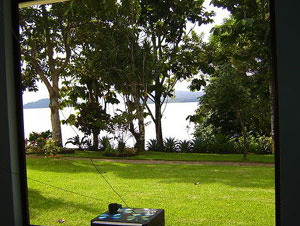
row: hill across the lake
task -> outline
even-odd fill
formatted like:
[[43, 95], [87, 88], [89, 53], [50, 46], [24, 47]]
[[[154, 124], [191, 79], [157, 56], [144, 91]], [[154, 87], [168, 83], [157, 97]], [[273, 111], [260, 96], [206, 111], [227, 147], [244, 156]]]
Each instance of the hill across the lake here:
[[[198, 102], [198, 98], [204, 94], [203, 92], [199, 92], [181, 91], [175, 91], [175, 97], [173, 98], [169, 98], [168, 103], [177, 103], [194, 102]], [[40, 108], [49, 108], [49, 103], [50, 103], [48, 98], [44, 98], [46, 99], [41, 99], [37, 101], [28, 103], [23, 105], [24, 110], [25, 109]], [[150, 104], [154, 102], [149, 101], [148, 103]]]
[[29, 102], [29, 103], [23, 105], [24, 110], [25, 109], [40, 108], [49, 108], [49, 104], [50, 102], [48, 98], [44, 98], [46, 99], [41, 99], [37, 101], [33, 102]]

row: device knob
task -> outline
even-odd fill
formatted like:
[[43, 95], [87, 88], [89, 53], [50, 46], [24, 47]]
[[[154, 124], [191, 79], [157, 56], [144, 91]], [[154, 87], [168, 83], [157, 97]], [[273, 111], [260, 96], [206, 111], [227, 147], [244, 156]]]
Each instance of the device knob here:
[[114, 214], [118, 213], [118, 211], [121, 207], [122, 209], [122, 205], [117, 203], [112, 203], [108, 205], [108, 209], [110, 214]]

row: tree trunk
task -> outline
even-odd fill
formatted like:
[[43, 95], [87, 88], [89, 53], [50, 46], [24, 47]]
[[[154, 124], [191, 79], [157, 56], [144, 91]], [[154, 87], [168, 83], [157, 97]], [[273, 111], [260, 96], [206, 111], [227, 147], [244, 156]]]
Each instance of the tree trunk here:
[[240, 114], [239, 110], [236, 110], [237, 115], [239, 119], [242, 130], [243, 140], [243, 159], [246, 159], [247, 157], [248, 148], [247, 139], [247, 135], [246, 130], [243, 119], [242, 118]]
[[137, 152], [143, 152], [144, 150], [144, 145], [145, 143], [140, 133], [136, 133], [136, 135], [134, 136], [136, 140], [136, 144]]
[[145, 143], [140, 133], [135, 133], [134, 137], [136, 141], [136, 145], [135, 146], [137, 150], [137, 152], [143, 152], [144, 150], [144, 145]]
[[129, 130], [134, 137], [136, 141], [135, 148], [136, 148], [138, 152], [144, 151], [144, 146], [143, 141], [139, 132], [138, 132], [134, 129], [134, 125], [132, 121], [130, 124]]
[[141, 152], [145, 150], [145, 130], [144, 119], [142, 115], [141, 116], [138, 120], [139, 131], [138, 135], [139, 134], [137, 142], [137, 146], [138, 152]]
[[62, 146], [62, 139], [61, 128], [59, 112], [58, 97], [54, 96], [56, 95], [51, 95], [51, 92], [50, 94], [50, 102], [49, 106], [51, 111], [51, 116], [52, 134], [52, 139], [56, 141], [58, 146]]
[[244, 147], [243, 155], [243, 159], [246, 159], [247, 157], [247, 153], [248, 149], [247, 140], [246, 130], [244, 126], [242, 126], [243, 139]]
[[160, 96], [159, 94], [157, 98], [155, 98], [155, 124], [156, 134], [156, 138], [159, 148], [163, 148], [163, 138], [162, 129], [162, 125], [161, 118], [162, 120], [161, 105]]
[[141, 152], [145, 150], [145, 134], [144, 115], [144, 109], [143, 105], [140, 104], [140, 98], [137, 87], [134, 84], [133, 88], [133, 92], [134, 102], [136, 107], [136, 111], [138, 123], [138, 130], [140, 130], [136, 134], [137, 150], [139, 152]]
[[98, 139], [99, 133], [95, 132], [94, 134], [93, 132], [93, 150], [96, 150], [94, 151], [98, 150], [99, 144], [99, 140]]

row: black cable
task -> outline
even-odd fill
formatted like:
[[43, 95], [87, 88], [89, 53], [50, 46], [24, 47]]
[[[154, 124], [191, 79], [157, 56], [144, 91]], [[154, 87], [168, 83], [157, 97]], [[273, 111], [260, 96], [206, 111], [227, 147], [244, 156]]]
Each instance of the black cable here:
[[[122, 197], [111, 184], [104, 176], [103, 174], [98, 168], [95, 164], [93, 160], [90, 155], [89, 151], [86, 151], [88, 155], [88, 157], [91, 162], [93, 166], [96, 170], [98, 173], [103, 179], [112, 190], [121, 200], [125, 205], [128, 209], [128, 204], [126, 202]], [[73, 127], [74, 126], [70, 125], [72, 129], [77, 136], [79, 136], [79, 135]], [[61, 111], [62, 115], [65, 120], [67, 120], [65, 116], [62, 111], [61, 109]], [[59, 107], [59, 104], [60, 103], [56, 102], [58, 105]]]
[[[40, 181], [27, 176], [26, 177], [25, 179], [29, 180], [28, 179], [41, 184], [46, 185], [50, 187], [70, 193], [80, 196], [94, 200], [95, 200], [99, 201], [104, 202], [104, 201], [98, 198], [93, 197], [86, 195], [75, 192], [70, 190], [55, 186], [56, 185], [51, 185], [51, 184]], [[0, 168], [1, 170], [6, 172], [12, 174], [20, 176], [22, 174], [14, 172], [8, 170], [1, 167]]]
[[121, 200], [125, 205], [128, 209], [128, 204], [126, 202], [122, 197], [114, 188], [110, 183], [99, 170], [94, 163], [94, 162], [90, 156], [89, 152], [87, 151], [89, 158], [92, 164], [104, 180], [109, 186], [113, 191]]

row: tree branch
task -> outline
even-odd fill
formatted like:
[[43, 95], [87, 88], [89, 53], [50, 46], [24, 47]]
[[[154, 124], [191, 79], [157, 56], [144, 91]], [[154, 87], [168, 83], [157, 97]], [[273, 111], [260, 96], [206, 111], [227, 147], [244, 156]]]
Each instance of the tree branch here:
[[146, 105], [145, 105], [150, 115], [150, 116], [155, 123], [155, 118], [150, 108], [146, 102]]
[[65, 48], [66, 54], [65, 60], [61, 67], [55, 71], [55, 74], [58, 75], [66, 68], [69, 62], [71, 55], [71, 48], [68, 42], [69, 37], [68, 36], [68, 32], [65, 32], [64, 28], [62, 25], [62, 30], [63, 40]]
[[[167, 94], [168, 93], [170, 93], [172, 89], [173, 89], [176, 84], [178, 80], [176, 77], [174, 84], [173, 82], [172, 86], [171, 87], [169, 83], [168, 88]], [[166, 95], [161, 103], [161, 107], [162, 106], [168, 96], [169, 95]]]
[[149, 99], [153, 102], [155, 102], [154, 98], [155, 100], [155, 98], [153, 94], [152, 93], [148, 93]]
[[51, 89], [52, 91], [52, 87], [49, 81], [44, 74], [44, 73], [40, 67], [37, 61], [30, 55], [24, 51], [23, 52], [24, 55], [27, 59], [27, 61], [31, 62], [32, 65], [40, 77], [41, 79], [45, 84], [49, 92], [50, 92]]
[[53, 47], [50, 38], [49, 29], [48, 16], [46, 12], [45, 6], [42, 6], [42, 13], [44, 21], [46, 25], [44, 26], [46, 41], [46, 45], [47, 53], [49, 60], [49, 66], [51, 73], [54, 73], [55, 69], [54, 64], [55, 66], [55, 63], [53, 57]]

